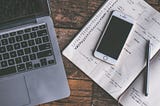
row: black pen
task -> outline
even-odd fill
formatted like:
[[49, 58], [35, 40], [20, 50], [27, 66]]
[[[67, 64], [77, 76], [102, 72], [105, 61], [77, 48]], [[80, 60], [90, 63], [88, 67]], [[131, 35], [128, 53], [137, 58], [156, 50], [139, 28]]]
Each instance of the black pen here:
[[149, 77], [150, 63], [150, 40], [147, 41], [146, 52], [146, 64], [145, 77], [145, 88], [144, 86], [145, 92], [145, 96], [148, 96], [149, 92]]

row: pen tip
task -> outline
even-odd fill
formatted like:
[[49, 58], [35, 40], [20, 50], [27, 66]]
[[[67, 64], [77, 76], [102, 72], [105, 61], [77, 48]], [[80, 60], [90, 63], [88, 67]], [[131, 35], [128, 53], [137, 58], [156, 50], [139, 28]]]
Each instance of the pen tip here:
[[148, 93], [145, 93], [145, 96], [148, 96]]

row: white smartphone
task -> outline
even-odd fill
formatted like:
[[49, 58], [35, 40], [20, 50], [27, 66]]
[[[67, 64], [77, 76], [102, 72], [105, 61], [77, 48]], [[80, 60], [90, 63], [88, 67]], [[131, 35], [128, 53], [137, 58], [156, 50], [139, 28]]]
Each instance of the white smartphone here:
[[93, 54], [94, 54], [94, 56], [106, 62], [111, 64], [115, 64], [118, 59], [119, 56], [127, 38], [132, 28], [134, 21], [132, 18], [127, 15], [117, 11], [113, 11], [110, 18], [109, 19], [102, 33], [102, 35], [99, 41]]

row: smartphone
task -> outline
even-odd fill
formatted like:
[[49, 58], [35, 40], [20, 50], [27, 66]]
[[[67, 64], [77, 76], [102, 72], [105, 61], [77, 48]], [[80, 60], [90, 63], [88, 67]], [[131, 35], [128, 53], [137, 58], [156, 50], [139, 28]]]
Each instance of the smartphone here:
[[115, 64], [118, 59], [118, 58], [125, 43], [130, 33], [134, 23], [134, 20], [130, 17], [127, 15], [117, 11], [113, 11], [104, 29], [102, 33], [102, 35], [99, 41], [93, 54], [94, 54], [94, 56], [106, 62], [111, 64]]

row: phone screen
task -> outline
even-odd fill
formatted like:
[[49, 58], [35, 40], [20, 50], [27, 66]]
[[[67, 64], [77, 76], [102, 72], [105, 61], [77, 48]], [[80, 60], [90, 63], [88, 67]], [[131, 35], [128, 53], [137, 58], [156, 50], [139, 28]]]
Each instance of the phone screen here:
[[133, 25], [134, 24], [125, 21], [117, 17], [113, 16], [112, 17], [108, 25], [106, 30], [105, 31], [100, 43], [97, 49], [97, 51], [101, 52], [102, 53], [115, 59], [118, 59], [118, 57], [123, 47], [128, 36]]

